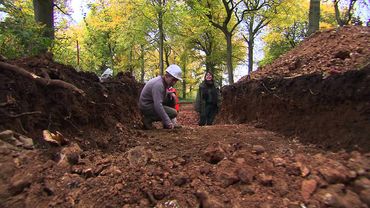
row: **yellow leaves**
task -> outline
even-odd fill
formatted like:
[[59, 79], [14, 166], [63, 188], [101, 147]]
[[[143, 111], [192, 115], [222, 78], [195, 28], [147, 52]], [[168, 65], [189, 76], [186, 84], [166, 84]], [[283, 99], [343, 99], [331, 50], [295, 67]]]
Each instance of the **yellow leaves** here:
[[86, 20], [90, 27], [94, 28], [98, 30], [107, 31], [115, 30], [120, 26], [127, 24], [129, 20], [130, 14], [132, 14], [132, 10], [135, 8], [130, 3], [123, 1], [116, 1], [112, 0], [104, 7], [100, 8], [96, 8], [94, 11], [90, 13], [86, 19]]
[[68, 142], [60, 132], [56, 131], [56, 133], [55, 134], [50, 132], [49, 130], [43, 130], [43, 136], [44, 140], [50, 143], [55, 144], [59, 146], [63, 145], [64, 144], [68, 143]]
[[283, 40], [284, 38], [281, 33], [275, 32], [271, 32], [269, 33], [265, 36], [264, 36], [263, 40], [266, 42], [270, 43], [275, 42], [279, 42]]
[[[278, 27], [281, 28], [288, 28], [294, 24], [298, 22], [308, 22], [308, 18], [309, 8], [310, 1], [308, 0], [299, 1], [293, 0], [285, 0], [282, 4], [278, 6], [277, 10], [277, 14], [275, 14], [269, 27], [274, 28]], [[334, 11], [331, 4], [326, 2], [322, 2], [321, 7], [321, 17], [320, 27], [324, 29], [333, 27], [333, 23], [335, 22], [334, 15]], [[278, 38], [277, 34], [269, 35], [272, 37], [265, 37], [269, 40]]]
[[334, 27], [334, 25], [329, 23], [323, 22], [321, 22], [320, 25], [320, 31], [322, 29], [326, 30], [324, 29], [329, 29]]
[[17, 8], [24, 14], [31, 15], [33, 15], [34, 11], [32, 5], [32, 0], [13, 0], [12, 4]]
[[331, 28], [335, 27], [336, 24], [335, 13], [333, 6], [331, 3], [323, 3], [320, 8], [321, 10], [320, 28], [325, 29]]
[[272, 20], [271, 25], [278, 25], [282, 27], [290, 26], [291, 25], [295, 22], [300, 21], [307, 19], [308, 15], [309, 4], [309, 0], [300, 1], [286, 0], [279, 6], [278, 7], [278, 12], [274, 17]]

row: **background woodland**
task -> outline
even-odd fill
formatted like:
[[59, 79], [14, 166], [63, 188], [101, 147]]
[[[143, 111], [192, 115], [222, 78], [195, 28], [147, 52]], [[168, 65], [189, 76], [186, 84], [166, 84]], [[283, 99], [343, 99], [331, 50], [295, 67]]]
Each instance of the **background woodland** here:
[[143, 82], [162, 73], [169, 64], [176, 63], [183, 69], [184, 81], [176, 85], [182, 99], [193, 98], [197, 85], [202, 81], [205, 71], [213, 72], [220, 85], [234, 83], [236, 69], [250, 72], [260, 66], [272, 63], [276, 58], [295, 47], [306, 37], [316, 31], [350, 24], [365, 25], [355, 13], [357, 8], [361, 7], [368, 10], [369, 6], [366, 1], [346, 0], [306, 0], [302, 1], [286, 0], [190, 0], [186, 1], [164, 0], [107, 0], [83, 1], [86, 13], [79, 23], [70, 18], [73, 11], [71, 1], [53, 0], [1, 0], [0, 5], [1, 18], [0, 25], [0, 54], [3, 59], [11, 59], [51, 52], [55, 61], [72, 66], [78, 70], [94, 72], [99, 75], [107, 68], [113, 69], [114, 73], [123, 72], [130, 72], [138, 81]]

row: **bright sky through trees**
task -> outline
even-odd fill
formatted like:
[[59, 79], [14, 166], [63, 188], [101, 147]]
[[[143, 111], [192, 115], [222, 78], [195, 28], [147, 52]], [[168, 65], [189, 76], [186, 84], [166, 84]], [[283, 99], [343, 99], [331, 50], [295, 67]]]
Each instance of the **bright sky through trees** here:
[[[158, 54], [161, 38], [154, 36], [159, 33], [155, 5], [147, 5], [146, 2], [154, 2], [156, 1], [137, 0], [133, 1], [127, 0], [70, 0], [60, 5], [56, 11], [58, 15], [54, 18], [58, 26], [57, 37], [53, 49], [55, 59], [83, 70], [89, 70], [100, 73], [107, 67], [117, 67], [117, 71], [131, 70], [137, 77], [141, 76], [148, 79], [157, 74], [156, 70], [161, 68], [158, 64], [158, 60], [162, 60]], [[204, 15], [206, 10], [202, 4], [192, 7], [182, 7], [178, 0], [172, 0], [172, 5], [162, 9], [172, 9], [164, 17], [164, 30], [166, 37], [166, 64], [177, 61], [192, 70], [196, 70], [200, 73], [205, 68], [211, 66], [219, 71], [219, 76], [228, 75], [225, 68], [226, 52], [226, 42], [222, 35], [221, 31], [214, 31], [215, 28], [208, 25]], [[285, 4], [281, 6], [279, 14], [271, 15], [271, 20], [275, 20], [274, 25], [261, 32], [254, 43], [253, 69], [270, 63], [282, 54], [293, 47], [295, 43], [304, 40], [304, 26], [307, 21], [309, 0], [300, 1], [304, 6], [297, 7], [299, 1], [289, 0], [284, 0]], [[5, 0], [8, 4], [0, 3], [0, 21], [6, 25], [1, 32], [0, 39], [8, 43], [3, 52], [6, 56], [14, 58], [19, 56], [32, 55], [29, 49], [34, 50], [35, 40], [30, 41], [31, 34], [39, 41], [38, 45], [43, 44], [43, 40], [36, 38], [39, 36], [33, 20], [32, 0]], [[232, 54], [234, 64], [233, 79], [237, 80], [248, 72], [247, 68], [248, 62], [246, 46], [241, 36], [248, 33], [244, 24], [242, 25], [234, 35], [233, 43], [237, 49]], [[337, 26], [334, 14], [334, 9], [331, 4], [332, 0], [327, 0], [323, 7], [322, 29], [331, 28]], [[367, 0], [361, 0], [356, 4], [354, 17], [360, 16], [362, 24], [366, 24], [370, 18], [370, 5]], [[215, 10], [211, 13], [217, 17], [219, 11], [224, 11], [217, 7], [222, 6], [220, 1], [211, 1], [220, 3], [220, 5], [214, 5]], [[107, 5], [105, 10], [98, 9], [104, 7], [103, 2], [111, 2], [113, 6]], [[348, 0], [340, 0], [343, 7]], [[292, 15], [286, 11], [291, 10], [297, 15]], [[289, 31], [288, 36], [284, 36], [285, 31]], [[12, 21], [23, 18], [24, 21]], [[83, 20], [86, 15], [86, 22]], [[30, 47], [29, 42], [33, 43]]]
[[81, 21], [83, 17], [83, 11], [87, 10], [86, 9], [86, 7], [85, 2], [84, 2], [81, 0], [74, 0], [70, 2], [72, 3], [71, 4], [73, 11], [73, 13], [71, 15], [74, 21], [78, 22], [77, 23]]
[[[72, 17], [76, 22], [80, 22], [82, 20], [83, 16], [83, 12], [86, 12], [86, 1], [84, 0], [74, 0], [70, 2], [73, 9]], [[360, 16], [362, 21], [366, 23], [370, 18], [370, 4], [366, 5], [360, 4], [362, 5], [356, 4], [356, 11], [356, 15]], [[0, 15], [1, 17], [1, 12]]]
[[[71, 6], [73, 10], [73, 12], [71, 15], [76, 24], [81, 21], [82, 21], [83, 17], [83, 13], [87, 13], [88, 12], [86, 6], [86, 0], [75, 0], [71, 1]], [[366, 23], [370, 18], [370, 5], [358, 4], [356, 6], [356, 15], [354, 16], [360, 16], [362, 21], [363, 21], [365, 25]], [[240, 65], [236, 67], [235, 72], [235, 76], [236, 80], [245, 75], [246, 75], [247, 71], [246, 68], [248, 67], [245, 65]], [[263, 46], [260, 44], [258, 45], [261, 46], [256, 48], [256, 57], [255, 57], [257, 61], [262, 59], [263, 58], [262, 49]], [[255, 64], [254, 68], [256, 68], [258, 64]], [[258, 41], [261, 43], [261, 40]]]

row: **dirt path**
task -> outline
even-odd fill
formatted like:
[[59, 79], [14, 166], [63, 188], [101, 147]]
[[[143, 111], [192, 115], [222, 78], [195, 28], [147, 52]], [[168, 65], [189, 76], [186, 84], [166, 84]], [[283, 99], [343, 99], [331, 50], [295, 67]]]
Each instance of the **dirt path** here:
[[369, 202], [369, 174], [370, 154], [363, 155], [357, 152], [345, 153], [325, 152], [313, 146], [304, 146], [293, 138], [286, 138], [273, 132], [247, 125], [218, 125], [202, 127], [195, 126], [196, 118], [191, 105], [185, 105], [180, 112], [179, 122], [186, 125], [182, 129], [172, 130], [157, 129], [150, 131], [137, 130], [125, 135], [119, 129], [108, 138], [101, 132], [90, 132], [99, 139], [112, 142], [108, 144], [98, 144], [99, 147], [109, 146], [109, 148], [87, 149], [82, 151], [75, 142], [65, 147], [56, 147], [45, 150], [24, 150], [8, 147], [4, 143], [0, 146], [1, 164], [0, 206], [5, 207], [183, 207], [366, 207]]

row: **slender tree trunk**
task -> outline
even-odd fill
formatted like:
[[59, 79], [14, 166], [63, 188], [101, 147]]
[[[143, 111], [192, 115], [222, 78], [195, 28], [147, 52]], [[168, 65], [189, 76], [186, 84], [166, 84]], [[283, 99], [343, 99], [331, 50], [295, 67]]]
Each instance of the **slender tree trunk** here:
[[182, 98], [185, 99], [186, 99], [186, 83], [187, 85], [186, 80], [186, 70], [187, 72], [186, 65], [186, 61], [183, 65], [183, 74], [182, 89]]
[[164, 73], [164, 64], [163, 55], [164, 51], [163, 47], [164, 43], [164, 39], [163, 22], [163, 13], [161, 10], [158, 14], [158, 19], [159, 37], [159, 61], [160, 75], [163, 75]]
[[251, 19], [248, 29], [248, 42], [247, 40], [248, 46], [248, 74], [250, 75], [253, 70], [253, 61], [254, 39], [254, 30], [253, 32], [254, 24], [254, 16], [252, 16]]
[[320, 12], [320, 0], [310, 0], [309, 18], [309, 22], [308, 31], [307, 35], [309, 36], [310, 35], [318, 30], [319, 30]]
[[253, 66], [254, 62], [253, 60], [254, 56], [254, 37], [250, 37], [250, 41], [248, 43], [248, 74], [250, 75], [253, 70]]
[[337, 22], [340, 27], [341, 27], [345, 24], [344, 23], [340, 17], [340, 13], [338, 3], [339, 5], [339, 1], [335, 0], [333, 1], [335, 12], [335, 17]]
[[215, 64], [212, 60], [211, 62], [212, 58], [212, 54], [211, 53], [207, 53], [206, 56], [206, 69], [207, 73], [209, 71], [213, 74], [215, 74]]
[[169, 59], [170, 53], [170, 49], [166, 48], [168, 49], [167, 51], [165, 46], [164, 48], [164, 57], [165, 55], [164, 61], [166, 64], [166, 69], [170, 64]]
[[77, 66], [79, 69], [80, 59], [80, 49], [78, 40], [76, 40], [76, 44], [77, 56]]
[[141, 51], [140, 57], [141, 63], [141, 78], [140, 76], [141, 83], [144, 83], [145, 72], [144, 67], [145, 62], [144, 57], [144, 51], [145, 53], [144, 45], [141, 45], [141, 49], [140, 47]]
[[133, 49], [131, 46], [129, 54], [129, 70], [131, 75], [133, 75], [133, 63], [132, 65], [133, 59]]
[[114, 57], [113, 59], [114, 54], [112, 46], [108, 41], [108, 46], [109, 54], [110, 58], [109, 56], [110, 60], [109, 60], [111, 67], [111, 68], [114, 72], [114, 67], [115, 69], [114, 64]]
[[348, 25], [350, 22], [352, 20], [354, 7], [357, 0], [351, 0], [349, 1], [349, 5], [343, 13], [342, 18], [340, 12], [341, 12], [339, 8], [339, 4], [340, 0], [333, 0], [334, 7], [336, 20], [339, 26], [341, 27], [345, 25]]
[[224, 34], [225, 35], [227, 43], [227, 58], [226, 63], [227, 61], [227, 66], [228, 74], [229, 84], [234, 84], [233, 66], [232, 65], [232, 34], [228, 32]]

